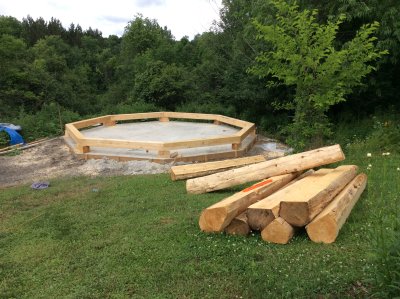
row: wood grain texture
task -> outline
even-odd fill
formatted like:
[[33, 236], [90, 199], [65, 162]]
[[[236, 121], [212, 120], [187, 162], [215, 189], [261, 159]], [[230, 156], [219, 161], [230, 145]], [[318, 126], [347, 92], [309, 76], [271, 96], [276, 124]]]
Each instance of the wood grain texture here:
[[188, 180], [186, 184], [186, 189], [188, 193], [199, 194], [223, 189], [248, 182], [255, 181], [278, 175], [300, 171], [340, 161], [344, 160], [345, 157], [339, 144], [310, 151], [283, 157], [268, 161], [263, 162], [205, 176]]
[[315, 219], [306, 226], [307, 233], [312, 241], [320, 243], [333, 243], [336, 239], [340, 230], [366, 187], [367, 181], [367, 175], [363, 173], [353, 179], [333, 200]]

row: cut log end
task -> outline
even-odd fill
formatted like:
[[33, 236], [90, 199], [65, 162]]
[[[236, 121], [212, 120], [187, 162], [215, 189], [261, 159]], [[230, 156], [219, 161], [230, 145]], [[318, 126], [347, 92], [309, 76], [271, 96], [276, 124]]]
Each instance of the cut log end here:
[[308, 225], [306, 227], [307, 233], [309, 237], [313, 242], [320, 243], [328, 243], [326, 244], [333, 243], [336, 239], [338, 234], [337, 225], [335, 221], [327, 215], [327, 217], [324, 217], [320, 219], [321, 221], [312, 222]]
[[248, 223], [251, 229], [253, 230], [257, 230], [261, 231], [262, 230], [270, 223], [275, 219], [275, 217], [272, 213], [267, 210], [263, 209], [252, 209], [252, 208], [247, 210]]
[[228, 234], [232, 235], [236, 235], [247, 236], [250, 232], [251, 231], [249, 226], [247, 222], [247, 218], [245, 214], [246, 213], [244, 213], [233, 219], [231, 223], [225, 228], [225, 232]]
[[199, 219], [199, 225], [201, 230], [205, 232], [222, 232], [229, 223], [230, 219], [227, 220], [227, 213], [226, 209], [222, 208], [213, 208], [211, 209], [207, 209], [203, 210]]
[[279, 215], [283, 218], [290, 224], [297, 227], [301, 227], [304, 226], [309, 223], [310, 219], [309, 218], [309, 208], [307, 203], [303, 202], [281, 202], [280, 206], [280, 210]]
[[287, 244], [293, 236], [295, 232], [295, 229], [282, 218], [278, 217], [278, 218], [274, 219], [271, 223], [262, 230], [261, 235], [263, 240], [269, 242], [279, 244]]

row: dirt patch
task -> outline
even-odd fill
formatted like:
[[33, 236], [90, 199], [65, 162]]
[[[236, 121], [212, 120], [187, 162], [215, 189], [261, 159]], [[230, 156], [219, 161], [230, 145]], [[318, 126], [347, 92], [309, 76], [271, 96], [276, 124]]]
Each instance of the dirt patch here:
[[[86, 175], [90, 176], [107, 175], [125, 175], [148, 174], [163, 173], [168, 172], [172, 164], [167, 164], [163, 165], [146, 161], [139, 161], [119, 162], [107, 159], [91, 160], [86, 161], [78, 159], [70, 152], [62, 137], [47, 141], [36, 146], [22, 151], [21, 154], [13, 156], [0, 156], [0, 188], [29, 183], [47, 180], [57, 177], [75, 176]], [[275, 158], [283, 155], [290, 150], [284, 145], [277, 143], [273, 140], [260, 136], [259, 140], [253, 148], [247, 155], [253, 155], [262, 154], [268, 158]]]

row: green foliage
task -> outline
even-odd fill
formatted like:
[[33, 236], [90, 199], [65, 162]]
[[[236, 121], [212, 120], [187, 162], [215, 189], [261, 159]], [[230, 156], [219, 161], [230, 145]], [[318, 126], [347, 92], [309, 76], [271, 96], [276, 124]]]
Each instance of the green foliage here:
[[104, 108], [103, 110], [105, 114], [117, 114], [132, 113], [136, 113], [153, 112], [158, 110], [158, 107], [151, 103], [144, 102], [139, 100], [129, 100], [125, 103], [122, 103]]
[[235, 117], [236, 116], [236, 112], [234, 107], [232, 106], [227, 106], [220, 104], [222, 103], [214, 102], [207, 102], [189, 101], [178, 107], [176, 110], [182, 112], [202, 113], [213, 114], [218, 114]]
[[191, 84], [188, 80], [189, 75], [185, 69], [174, 64], [167, 64], [161, 61], [154, 61], [147, 64], [143, 72], [138, 73], [135, 79], [133, 91], [133, 97], [141, 101], [154, 104], [159, 107], [169, 110], [174, 110], [176, 106], [184, 102], [187, 98], [187, 90], [190, 90]]
[[65, 124], [79, 120], [81, 118], [78, 114], [59, 106], [59, 104], [53, 102], [48, 104], [44, 104], [39, 112], [33, 114], [26, 112], [22, 109], [20, 111], [18, 116], [11, 120], [11, 122], [22, 126], [22, 130], [21, 134], [28, 143], [29, 141], [48, 136], [59, 136], [63, 134]]
[[9, 145], [10, 140], [10, 136], [5, 131], [1, 131], [0, 134], [0, 147], [5, 147]]
[[[340, 25], [344, 19], [343, 15], [336, 21], [321, 25], [316, 20], [317, 10], [307, 10], [299, 11], [299, 7], [295, 4], [291, 5], [283, 0], [271, 1], [277, 11], [275, 23], [268, 25], [253, 21], [259, 33], [258, 38], [272, 46], [271, 50], [261, 52], [257, 57], [257, 63], [249, 72], [267, 79], [269, 83], [274, 84], [281, 82], [288, 86], [294, 86], [296, 90], [293, 105], [295, 112], [293, 123], [287, 130], [290, 134], [289, 141], [292, 145], [299, 149], [303, 148], [308, 145], [314, 146], [319, 145], [323, 137], [330, 135], [329, 124], [325, 114], [330, 107], [345, 100], [345, 96], [351, 93], [353, 88], [362, 84], [362, 79], [375, 68], [370, 64], [388, 52], [378, 50], [374, 43], [376, 38], [372, 36], [379, 26], [377, 22], [362, 26], [353, 39], [348, 42], [339, 49], [335, 49], [335, 39]], [[308, 123], [312, 123], [311, 127], [304, 126]]]

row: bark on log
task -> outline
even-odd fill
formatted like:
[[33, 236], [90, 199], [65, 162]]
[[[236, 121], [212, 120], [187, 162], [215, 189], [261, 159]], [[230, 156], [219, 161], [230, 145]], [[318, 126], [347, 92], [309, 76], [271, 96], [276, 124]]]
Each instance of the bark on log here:
[[176, 166], [171, 167], [170, 174], [172, 180], [180, 180], [197, 177], [203, 176], [230, 169], [266, 161], [263, 155], [256, 155], [258, 156], [245, 157], [241, 158], [218, 161], [186, 165]]
[[199, 225], [202, 231], [209, 232], [220, 232], [224, 230], [234, 218], [246, 210], [248, 206], [265, 197], [275, 192], [288, 183], [298, 175], [298, 173], [288, 174], [269, 178], [239, 192], [205, 209], [201, 214], [199, 221]]
[[307, 233], [311, 240], [315, 242], [329, 243], [333, 243], [336, 239], [341, 228], [350, 214], [354, 206], [360, 197], [366, 186], [367, 182], [367, 174], [360, 174], [350, 182], [335, 198], [315, 219], [306, 226]]
[[259, 163], [221, 172], [202, 177], [187, 180], [186, 186], [187, 192], [197, 194], [209, 192], [226, 188], [240, 184], [263, 179], [270, 177], [304, 170], [319, 166], [344, 160], [345, 157], [339, 145], [335, 145], [306, 152], [283, 157], [272, 160]]
[[313, 170], [309, 170], [290, 182], [278, 191], [270, 196], [262, 199], [248, 207], [247, 211], [248, 221], [249, 226], [253, 230], [257, 230], [261, 231], [276, 218], [279, 217], [279, 211], [281, 200], [284, 195], [284, 190], [298, 181], [310, 175], [317, 176], [321, 176], [333, 170], [330, 169], [321, 169], [316, 172]]
[[280, 244], [287, 244], [293, 236], [295, 232], [295, 231], [294, 227], [287, 223], [283, 218], [279, 217], [275, 219], [272, 222], [262, 230], [261, 235], [263, 240], [268, 242]]
[[333, 199], [356, 175], [358, 167], [354, 165], [347, 165], [343, 166], [340, 166], [329, 173], [319, 177], [316, 177], [312, 175], [286, 188], [281, 200], [279, 215], [287, 221], [291, 225], [300, 227], [306, 225], [326, 207]]
[[245, 212], [244, 212], [233, 219], [229, 225], [225, 228], [225, 232], [228, 234], [232, 235], [236, 235], [247, 236], [250, 232], [251, 231], [247, 221], [247, 217]]

